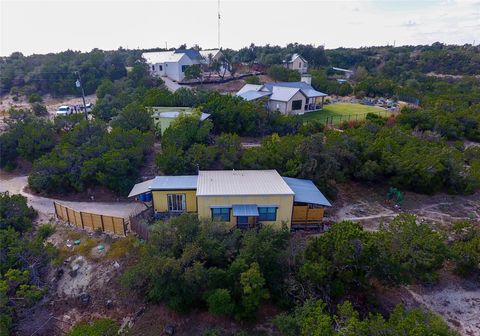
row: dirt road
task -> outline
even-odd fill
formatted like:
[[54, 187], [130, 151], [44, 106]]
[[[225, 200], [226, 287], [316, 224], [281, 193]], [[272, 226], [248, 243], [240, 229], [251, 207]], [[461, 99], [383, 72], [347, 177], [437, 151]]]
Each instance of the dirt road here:
[[127, 218], [131, 214], [145, 208], [143, 204], [132, 202], [75, 202], [38, 196], [28, 193], [24, 190], [28, 183], [27, 180], [29, 176], [11, 176], [8, 174], [0, 172], [0, 192], [8, 191], [12, 194], [20, 194], [26, 197], [28, 201], [28, 204], [38, 211], [41, 217], [52, 217], [54, 214], [54, 209], [53, 202], [56, 201], [76, 210], [81, 211]]

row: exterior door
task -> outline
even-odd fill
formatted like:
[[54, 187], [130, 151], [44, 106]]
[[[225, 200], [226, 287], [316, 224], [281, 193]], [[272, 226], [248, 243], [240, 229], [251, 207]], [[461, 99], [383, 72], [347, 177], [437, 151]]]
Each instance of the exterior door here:
[[168, 194], [167, 197], [168, 207], [168, 211], [171, 212], [185, 212], [186, 210], [186, 195], [184, 194]]

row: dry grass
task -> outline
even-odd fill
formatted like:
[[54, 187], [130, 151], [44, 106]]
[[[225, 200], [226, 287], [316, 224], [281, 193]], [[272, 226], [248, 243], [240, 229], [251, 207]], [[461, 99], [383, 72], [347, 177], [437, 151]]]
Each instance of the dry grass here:
[[137, 254], [139, 250], [140, 246], [138, 240], [133, 236], [127, 236], [129, 237], [122, 238], [115, 241], [111, 244], [109, 249], [106, 255], [106, 258], [112, 260], [117, 260], [128, 255]]

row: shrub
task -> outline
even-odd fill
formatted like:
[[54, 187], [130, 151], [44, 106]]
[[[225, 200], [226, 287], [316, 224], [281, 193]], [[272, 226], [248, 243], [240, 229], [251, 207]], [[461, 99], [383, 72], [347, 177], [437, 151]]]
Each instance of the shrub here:
[[37, 235], [38, 238], [43, 241], [44, 240], [50, 236], [55, 232], [56, 228], [53, 224], [45, 224], [43, 225], [42, 225], [38, 228]]

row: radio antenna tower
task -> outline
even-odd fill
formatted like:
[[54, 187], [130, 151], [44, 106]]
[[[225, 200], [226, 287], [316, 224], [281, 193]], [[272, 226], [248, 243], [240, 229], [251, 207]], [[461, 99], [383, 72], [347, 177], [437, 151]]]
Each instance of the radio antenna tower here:
[[218, 0], [218, 29], [217, 27], [218, 31], [218, 49], [220, 49], [220, 22], [221, 18], [220, 9], [220, 0]]

